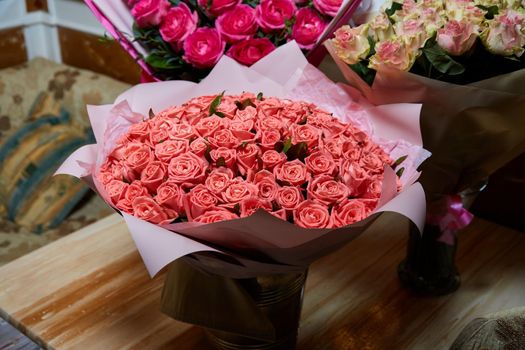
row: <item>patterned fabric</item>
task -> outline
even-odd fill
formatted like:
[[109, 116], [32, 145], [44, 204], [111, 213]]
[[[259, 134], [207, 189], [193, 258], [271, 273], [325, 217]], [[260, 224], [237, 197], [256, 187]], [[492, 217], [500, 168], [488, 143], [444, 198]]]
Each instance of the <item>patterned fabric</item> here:
[[470, 322], [462, 331], [451, 346], [450, 350], [480, 350], [484, 349], [497, 350], [521, 350], [525, 349], [525, 306], [488, 315], [482, 318], [477, 318]]
[[[77, 180], [66, 176], [50, 177], [62, 160], [81, 144], [89, 143], [90, 129], [85, 104], [102, 104], [112, 102], [128, 85], [94, 73], [58, 64], [41, 58], [37, 58], [25, 64], [0, 71], [0, 265], [99, 219], [112, 212], [101, 200], [91, 194], [86, 197], [87, 187]], [[73, 210], [73, 214], [65, 218]]]

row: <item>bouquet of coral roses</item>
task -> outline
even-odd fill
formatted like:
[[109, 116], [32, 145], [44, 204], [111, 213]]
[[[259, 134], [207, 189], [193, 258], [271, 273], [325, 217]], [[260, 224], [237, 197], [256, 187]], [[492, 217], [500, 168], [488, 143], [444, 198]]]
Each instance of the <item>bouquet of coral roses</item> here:
[[[154, 275], [166, 265], [180, 259], [191, 266], [190, 272], [170, 274], [163, 294], [175, 308], [167, 311], [172, 317], [209, 328], [274, 341], [276, 328], [258, 309], [243, 285], [231, 279], [303, 272], [315, 260], [335, 250], [359, 235], [384, 211], [396, 212], [409, 218], [420, 227], [424, 220], [425, 202], [417, 168], [429, 154], [422, 148], [419, 127], [419, 105], [406, 104], [374, 107], [361, 106], [352, 101], [345, 89], [332, 82], [307, 62], [297, 45], [292, 42], [277, 49], [249, 69], [224, 56], [200, 85], [181, 80], [138, 85], [123, 93], [112, 105], [87, 107], [98, 144], [85, 146], [74, 153], [58, 171], [86, 179], [106, 202], [122, 214], [150, 274]], [[223, 312], [226, 297], [228, 312]], [[213, 296], [203, 297], [209, 291]]]
[[[376, 208], [381, 192], [385, 166], [393, 166], [394, 160], [364, 132], [353, 125], [343, 123], [326, 111], [310, 103], [244, 93], [236, 96], [221, 94], [194, 98], [180, 106], [174, 106], [130, 127], [101, 166], [97, 176], [115, 207], [124, 212], [155, 224], [164, 225], [187, 221], [191, 222], [210, 223], [250, 216], [258, 209], [262, 209], [281, 219], [306, 228], [336, 228], [352, 224], [365, 218]], [[399, 163], [398, 173], [404, 169]]]
[[197, 81], [205, 76], [224, 54], [247, 66], [253, 64], [279, 46], [293, 39], [306, 53], [316, 47], [324, 33], [331, 32], [336, 24], [334, 17], [340, 18], [349, 8], [350, 2], [343, 7], [343, 0], [316, 0], [310, 3], [301, 1], [287, 0], [215, 0], [211, 1], [203, 0], [174, 1], [162, 0], [135, 0], [119, 1], [85, 0], [97, 17], [113, 36], [119, 40], [129, 52], [155, 80], [183, 79]]

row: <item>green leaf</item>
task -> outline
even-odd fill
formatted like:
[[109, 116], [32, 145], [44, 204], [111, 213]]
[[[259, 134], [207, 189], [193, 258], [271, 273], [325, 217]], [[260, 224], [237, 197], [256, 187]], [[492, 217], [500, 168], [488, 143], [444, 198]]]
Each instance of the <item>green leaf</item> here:
[[404, 167], [403, 167], [399, 169], [396, 173], [397, 176], [400, 177], [401, 177], [405, 169]]
[[152, 108], [150, 108], [148, 113], [149, 117], [149, 118], [153, 118], [155, 117], [155, 113], [153, 112]]
[[404, 155], [399, 158], [392, 164], [392, 168], [394, 168], [394, 169], [404, 161], [407, 159], [408, 155]]
[[247, 146], [248, 142], [249, 141], [243, 141], [240, 146], [241, 148], [245, 148]]
[[294, 145], [286, 152], [287, 158], [290, 161], [297, 159], [304, 161], [304, 160], [308, 154], [308, 147], [306, 142], [301, 142], [299, 143]]
[[361, 61], [355, 64], [350, 64], [349, 67], [355, 72], [371, 87], [375, 78], [376, 71], [372, 69], [368, 68], [368, 61]]
[[499, 10], [498, 6], [495, 5], [487, 7], [487, 6], [480, 5], [476, 5], [476, 7], [480, 8], [482, 10], [486, 11], [485, 18], [490, 20], [494, 18], [494, 16], [499, 14]]
[[451, 75], [458, 75], [464, 73], [465, 69], [463, 65], [453, 59], [436, 43], [434, 45], [427, 48], [423, 48], [422, 50], [425, 56], [429, 61], [435, 69], [444, 74]]
[[242, 101], [235, 101], [235, 104], [239, 110], [243, 110], [247, 107], [250, 106], [255, 108], [256, 107], [254, 103], [253, 103], [251, 99], [248, 98]]
[[207, 143], [207, 146], [205, 151], [204, 154], [205, 159], [207, 160], [209, 164], [213, 164], [213, 159], [212, 159], [210, 154], [212, 149], [211, 150], [211, 146]]
[[282, 152], [286, 154], [289, 151], [292, 146], [292, 142], [291, 138], [287, 138], [289, 139], [286, 139], [283, 145], [283, 147]]
[[402, 9], [402, 5], [401, 3], [393, 2], [391, 7], [385, 11], [385, 12], [389, 18], [390, 17], [398, 10], [400, 10]]
[[370, 36], [367, 37], [369, 43], [370, 49], [368, 54], [367, 57], [370, 57], [376, 53], [375, 48], [376, 43], [372, 37]]
[[263, 99], [263, 93], [261, 92], [260, 91], [257, 95], [257, 100], [262, 101]]
[[240, 204], [238, 203], [236, 204], [235, 204], [233, 208], [233, 212], [237, 214], [238, 215], [240, 215]]
[[[222, 93], [216, 96], [212, 102], [211, 102], [209, 110], [209, 116], [214, 115], [212, 114], [217, 114], [217, 109], [219, 106], [222, 100], [222, 98], [224, 95], [225, 91], [222, 91]], [[220, 116], [220, 117], [224, 117], [224, 115]]]
[[223, 157], [219, 157], [216, 162], [216, 166], [219, 167], [226, 167], [226, 165], [225, 158]]
[[216, 111], [215, 114], [216, 115], [220, 117], [220, 118], [224, 118], [225, 117], [224, 113]]
[[150, 53], [145, 59], [146, 63], [152, 67], [154, 68], [161, 69], [169, 70], [170, 69], [177, 69], [182, 67], [182, 65], [175, 61], [171, 60], [169, 60], [164, 56], [158, 55], [160, 54]]
[[305, 125], [307, 122], [307, 116], [306, 115], [305, 117], [296, 124], [300, 125]]
[[180, 4], [180, 0], [169, 0], [170, 4], [174, 6], [178, 6]]

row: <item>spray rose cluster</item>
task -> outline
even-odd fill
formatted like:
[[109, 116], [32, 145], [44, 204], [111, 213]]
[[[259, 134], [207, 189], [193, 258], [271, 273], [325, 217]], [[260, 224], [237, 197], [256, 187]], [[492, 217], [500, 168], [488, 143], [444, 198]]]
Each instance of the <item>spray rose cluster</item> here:
[[294, 38], [302, 49], [308, 50], [313, 48], [330, 21], [337, 13], [342, 4], [342, 0], [314, 0], [312, 5], [292, 0], [259, 0], [255, 1], [225, 0], [172, 1], [164, 0], [132, 0], [127, 2], [135, 21], [135, 38], [147, 48], [150, 54], [145, 60], [153, 69], [161, 73], [174, 76], [190, 69], [208, 69], [214, 66], [224, 53], [242, 64], [250, 66], [279, 46]]
[[523, 54], [525, 42], [525, 12], [522, 2], [503, 0], [417, 0], [387, 1], [378, 14], [367, 22], [356, 27], [344, 26], [337, 30], [331, 42], [338, 57], [354, 68], [377, 69], [384, 66], [405, 71], [411, 70], [415, 62], [422, 63], [418, 71], [430, 76], [429, 66], [440, 74], [458, 75], [463, 73], [472, 60], [476, 45], [493, 55], [510, 56], [517, 60]]
[[343, 123], [329, 113], [310, 103], [244, 93], [236, 96], [228, 95], [205, 96], [194, 98], [180, 106], [174, 106], [130, 127], [111, 152], [97, 174], [97, 178], [104, 187], [114, 206], [127, 213], [156, 224], [166, 224], [184, 221], [208, 223], [248, 216], [261, 209], [304, 228], [328, 228], [345, 226], [366, 218], [376, 207], [381, 193], [384, 168], [393, 164], [391, 157], [365, 133], [351, 124]]

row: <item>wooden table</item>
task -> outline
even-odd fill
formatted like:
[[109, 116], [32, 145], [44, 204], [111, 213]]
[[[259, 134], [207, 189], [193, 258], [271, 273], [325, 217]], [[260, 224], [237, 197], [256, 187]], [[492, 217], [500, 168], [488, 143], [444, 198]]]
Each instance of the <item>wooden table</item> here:
[[[339, 251], [318, 261], [311, 267], [307, 283], [298, 348], [310, 350], [335, 349], [446, 349], [464, 325], [476, 316], [525, 304], [525, 235], [479, 219], [461, 234], [458, 262], [463, 280], [462, 288], [453, 295], [436, 298], [417, 297], [400, 287], [395, 269], [405, 253], [406, 235], [398, 233], [409, 223], [386, 214], [366, 233]], [[158, 311], [163, 275], [150, 280], [125, 226], [119, 216], [113, 215], [0, 268], [0, 315], [41, 345], [54, 349], [178, 349], [208, 349], [202, 330], [173, 320]]]

